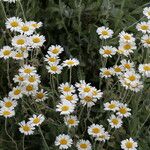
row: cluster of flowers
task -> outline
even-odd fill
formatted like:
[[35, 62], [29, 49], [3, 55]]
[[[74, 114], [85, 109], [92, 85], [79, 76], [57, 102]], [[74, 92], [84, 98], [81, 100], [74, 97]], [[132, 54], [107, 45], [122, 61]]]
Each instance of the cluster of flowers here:
[[[12, 18], [8, 18], [6, 22], [6, 28], [12, 32], [13, 32], [15, 36], [13, 38], [10, 33], [10, 35], [12, 39], [11, 42], [12, 46], [4, 46], [0, 51], [0, 58], [9, 59], [7, 58], [12, 58], [16, 60], [22, 60], [28, 57], [29, 55], [29, 51], [33, 51], [35, 49], [36, 49], [35, 54], [32, 52], [32, 55], [36, 55], [38, 53], [38, 49], [42, 46], [45, 41], [45, 37], [36, 33], [36, 29], [39, 29], [42, 25], [42, 23], [40, 22], [38, 23], [34, 21], [28, 21], [23, 22], [21, 18], [15, 17], [10, 17]], [[18, 34], [20, 35], [15, 35]]]
[[[100, 69], [100, 76], [103, 78], [109, 78], [114, 75], [118, 75], [117, 76], [121, 84], [127, 89], [129, 89], [136, 92], [140, 91], [143, 87], [143, 83], [141, 80], [141, 75], [144, 77], [150, 77], [150, 63], [140, 64], [139, 64], [138, 68], [138, 72], [141, 74], [136, 73], [136, 69], [134, 63], [129, 60], [125, 59], [124, 59], [120, 61], [121, 63], [121, 65], [117, 65], [117, 60], [114, 66], [109, 68], [105, 68], [105, 67]], [[137, 49], [135, 41], [135, 39], [133, 36], [133, 34], [130, 34], [124, 31], [122, 31], [119, 35], [119, 45], [118, 49], [114, 47], [110, 46], [102, 46], [104, 47], [100, 48], [99, 53], [105, 58], [111, 57], [117, 53], [118, 53], [118, 57], [119, 59], [121, 55], [123, 55], [127, 57]], [[104, 27], [99, 27], [96, 32], [97, 32], [100, 37], [100, 39], [105, 40], [112, 37], [113, 33], [113, 31], [107, 27], [106, 27], [102, 26]], [[150, 27], [148, 22], [147, 25], [146, 25], [142, 23], [137, 25], [137, 28], [139, 31], [143, 31], [144, 34], [150, 32]], [[142, 40], [148, 43], [150, 40], [150, 39], [149, 35], [144, 35], [144, 37]], [[150, 8], [146, 8], [144, 9], [144, 13], [148, 18], [148, 12], [150, 9]], [[144, 47], [149, 47], [147, 46], [149, 45], [145, 46], [146, 43], [142, 42]], [[142, 29], [144, 28], [145, 29], [144, 32]], [[148, 37], [147, 40], [145, 37]]]
[[104, 104], [104, 110], [108, 111], [112, 111], [112, 112], [116, 113], [116, 115], [112, 114], [108, 120], [109, 123], [112, 128], [119, 128], [122, 126], [123, 120], [122, 122], [123, 117], [127, 118], [128, 117], [132, 114], [130, 113], [131, 109], [129, 108], [128, 108], [127, 104], [124, 104], [118, 101], [113, 100], [113, 101], [108, 102]]
[[18, 0], [3, 0], [5, 2], [14, 3]]
[[64, 63], [60, 64], [58, 63], [60, 63], [59, 54], [60, 54], [65, 50], [59, 45], [51, 45], [48, 50], [47, 54], [44, 59], [48, 64], [46, 67], [49, 73], [54, 74], [60, 74], [64, 66], [65, 68], [66, 66], [70, 68], [74, 66], [75, 66], [79, 65], [79, 61], [75, 58], [68, 59], [62, 62]]
[[30, 117], [28, 122], [23, 121], [19, 123], [20, 128], [19, 129], [20, 132], [26, 135], [29, 135], [34, 134], [35, 126], [38, 126], [42, 124], [42, 123], [45, 119], [45, 118], [42, 114], [38, 115], [34, 114], [33, 115], [31, 118]]
[[[81, 82], [75, 84], [75, 86], [71, 85], [67, 82], [68, 83], [62, 83], [58, 88], [61, 93], [60, 97], [61, 101], [57, 106], [56, 111], [60, 112], [61, 115], [65, 115], [64, 120], [65, 123], [69, 128], [78, 126], [79, 122], [79, 121], [75, 115], [71, 115], [71, 113], [75, 112], [75, 108], [80, 98], [80, 104], [83, 106], [87, 106], [87, 108], [92, 107], [102, 96], [102, 92], [94, 87], [92, 87], [90, 83], [87, 83], [83, 80], [79, 81]], [[55, 143], [56, 146], [59, 146], [60, 149], [65, 149], [70, 148], [73, 142], [69, 135], [62, 134], [58, 136], [57, 137]], [[76, 144], [78, 150], [92, 150], [90, 141], [81, 139]], [[76, 93], [76, 87], [79, 93], [78, 94], [78, 95], [74, 93]], [[107, 132], [106, 132], [103, 134], [107, 134]]]

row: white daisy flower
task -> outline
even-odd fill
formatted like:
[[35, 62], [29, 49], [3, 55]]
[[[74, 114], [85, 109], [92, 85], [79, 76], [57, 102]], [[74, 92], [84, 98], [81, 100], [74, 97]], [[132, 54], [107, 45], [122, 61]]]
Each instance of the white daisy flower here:
[[101, 68], [100, 71], [100, 77], [105, 78], [110, 78], [113, 74], [114, 76], [114, 72], [113, 68]]
[[134, 52], [133, 49], [134, 51], [137, 47], [136, 48], [136, 43], [134, 42], [131, 43], [127, 42], [123, 42], [125, 43], [120, 43], [119, 48], [117, 49], [122, 50], [123, 50], [123, 53], [122, 54], [126, 56], [130, 55], [129, 54]]
[[35, 127], [29, 122], [25, 123], [27, 122], [23, 121], [19, 123], [20, 128], [19, 129], [20, 132], [26, 135], [32, 135], [34, 133]]
[[145, 34], [146, 33], [150, 33], [150, 22], [140, 22], [142, 23], [138, 23], [136, 27], [138, 31], [140, 31]]
[[73, 142], [70, 136], [69, 135], [61, 134], [60, 135], [56, 137], [55, 144], [55, 145], [59, 147], [59, 149], [66, 149], [70, 148], [73, 143]]
[[42, 123], [45, 119], [44, 115], [41, 114], [39, 115], [32, 114], [34, 115], [30, 118], [29, 119], [29, 123], [33, 125], [34, 126], [38, 126], [42, 124]]
[[60, 112], [61, 115], [68, 115], [74, 111], [75, 107], [75, 105], [68, 101], [63, 101], [57, 105], [56, 104], [56, 108], [57, 106], [56, 111]]
[[122, 122], [121, 118], [117, 116], [117, 118], [115, 115], [111, 115], [109, 119], [107, 119], [112, 128], [116, 128], [116, 129], [121, 127], [123, 122]]
[[[17, 17], [12, 17], [7, 19], [5, 24], [7, 29], [10, 29], [12, 31], [17, 31], [20, 26], [22, 23], [22, 19]], [[14, 1], [15, 1], [16, 0], [14, 0]]]
[[89, 84], [81, 84], [81, 87], [78, 88], [79, 93], [82, 94], [92, 94], [93, 90], [93, 87]]
[[34, 30], [34, 29], [29, 22], [24, 22], [26, 23], [23, 23], [19, 26], [18, 31], [20, 34], [30, 35], [33, 34]]
[[29, 65], [25, 65], [19, 69], [19, 73], [24, 76], [35, 75], [37, 72], [35, 67]]
[[15, 75], [13, 79], [14, 83], [24, 84], [23, 83], [23, 82], [25, 79], [25, 77], [24, 76], [19, 74], [20, 75]]
[[114, 32], [110, 29], [104, 26], [97, 28], [97, 30], [96, 31], [99, 36], [100, 39], [106, 39], [111, 38]]
[[77, 88], [81, 88], [86, 85], [90, 85], [90, 83], [87, 84], [85, 81], [86, 80], [80, 80], [78, 84], [77, 82], [75, 85]]
[[42, 25], [42, 22], [29, 21], [30, 25], [35, 29], [37, 29], [41, 27], [42, 27], [43, 23]]
[[132, 70], [133, 70], [134, 66], [135, 66], [133, 61], [132, 63], [130, 60], [127, 60], [123, 59], [122, 61], [121, 59], [121, 64], [124, 68], [125, 71]]
[[5, 60], [11, 57], [12, 57], [13, 52], [11, 47], [7, 46], [5, 46], [1, 49], [0, 50], [0, 58], [4, 58]]
[[126, 104], [120, 103], [119, 105], [119, 109], [118, 109], [116, 114], [121, 117], [129, 117], [131, 115], [130, 111], [132, 110], [126, 106], [128, 105]]
[[13, 87], [12, 91], [9, 92], [9, 97], [13, 99], [17, 99], [22, 98], [23, 94], [23, 90], [22, 87], [18, 86], [17, 87]]
[[141, 37], [141, 42], [142, 42], [144, 47], [149, 48], [150, 46], [150, 36], [147, 34], [146, 34]]
[[64, 119], [65, 124], [69, 127], [69, 128], [78, 126], [79, 122], [77, 118], [77, 116], [70, 115], [72, 116], [65, 116]]
[[94, 137], [98, 137], [104, 133], [104, 129], [102, 125], [94, 124], [92, 124], [92, 125], [88, 127], [88, 134]]
[[76, 94], [68, 93], [63, 93], [63, 95], [60, 95], [61, 102], [62, 101], [64, 101], [65, 100], [70, 102], [74, 104], [77, 103], [78, 99], [78, 98]]
[[56, 65], [59, 64], [60, 60], [59, 57], [55, 56], [52, 56], [46, 55], [44, 59], [49, 65], [56, 64]]
[[34, 96], [36, 102], [41, 102], [45, 101], [48, 97], [48, 96], [47, 92], [42, 89], [41, 90], [35, 93]]
[[92, 93], [92, 94], [94, 98], [101, 99], [103, 94], [104, 93], [100, 91], [102, 90], [98, 90], [94, 87], [93, 86]]
[[28, 37], [25, 35], [17, 35], [19, 36], [14, 36], [12, 39], [12, 45], [17, 48], [24, 47], [28, 46], [29, 42], [28, 44]]
[[10, 109], [5, 107], [1, 107], [3, 108], [0, 108], [0, 116], [2, 116], [6, 118], [9, 118], [14, 116], [15, 115], [15, 111], [12, 109]]
[[116, 66], [113, 66], [114, 73], [117, 75], [121, 75], [124, 70], [124, 67], [121, 65], [117, 66], [119, 65], [114, 65]]
[[12, 54], [12, 58], [16, 60], [22, 60], [27, 58], [28, 56], [28, 52], [16, 51], [15, 50]]
[[100, 136], [96, 138], [96, 141], [104, 142], [110, 139], [110, 134], [107, 132], [103, 132]]
[[150, 77], [150, 63], [146, 64], [140, 64], [138, 69], [139, 71], [143, 76]]
[[59, 45], [54, 45], [56, 46], [52, 45], [51, 45], [48, 50], [48, 54], [51, 56], [57, 56], [63, 52], [65, 50]]
[[120, 43], [125, 42], [129, 42], [130, 43], [135, 42], [135, 37], [134, 39], [133, 34], [130, 34], [124, 31], [123, 30], [120, 34], [119, 32], [119, 39], [120, 37], [119, 41]]
[[90, 142], [88, 141], [90, 140], [84, 140], [82, 139], [78, 141], [76, 145], [77, 149], [80, 150], [92, 150], [92, 146]]
[[75, 89], [73, 85], [71, 85], [67, 82], [65, 83], [60, 84], [58, 88], [61, 93], [75, 93]]
[[87, 107], [91, 107], [94, 106], [97, 101], [97, 98], [93, 97], [93, 95], [91, 94], [80, 94], [79, 96], [81, 100], [80, 101], [83, 106], [87, 105]]
[[24, 85], [23, 88], [23, 93], [28, 96], [31, 95], [35, 95], [36, 91], [37, 93], [38, 87], [37, 85], [30, 84], [26, 84], [28, 85]]
[[64, 61], [63, 62], [63, 66], [66, 67], [66, 66], [70, 68], [74, 66], [75, 66], [79, 65], [79, 61], [75, 58], [70, 59], [72, 58], [69, 59]]
[[36, 34], [38, 35], [33, 35], [29, 37], [29, 42], [31, 47], [34, 48], [38, 48], [44, 45], [42, 44], [46, 41], [44, 36], [42, 35]]
[[145, 7], [143, 10], [143, 14], [149, 19], [150, 19], [150, 7]]
[[14, 109], [17, 105], [17, 101], [12, 99], [8, 97], [6, 97], [2, 99], [4, 100], [2, 101], [0, 101], [0, 105], [1, 107], [5, 107], [9, 109]]
[[121, 148], [124, 150], [137, 150], [138, 145], [137, 142], [136, 142], [131, 138], [121, 141]]
[[111, 111], [116, 112], [119, 108], [119, 103], [120, 105], [119, 101], [112, 100], [111, 102], [104, 103], [104, 110], [109, 111]]
[[62, 71], [63, 67], [60, 65], [54, 64], [50, 64], [52, 65], [47, 65], [46, 67], [49, 73], [54, 74], [60, 74]]
[[115, 55], [117, 50], [115, 47], [109, 46], [102, 46], [104, 47], [100, 48], [99, 52], [103, 57], [107, 58], [108, 57], [112, 57], [112, 55]]
[[131, 82], [130, 85], [130, 90], [134, 91], [135, 92], [139, 92], [142, 88], [143, 90], [144, 85], [143, 87], [143, 82], [141, 81], [136, 80], [136, 81]]
[[29, 84], [38, 85], [41, 81], [40, 80], [40, 76], [36, 74], [33, 75], [27, 76], [26, 76], [24, 81], [22, 82], [26, 85]]

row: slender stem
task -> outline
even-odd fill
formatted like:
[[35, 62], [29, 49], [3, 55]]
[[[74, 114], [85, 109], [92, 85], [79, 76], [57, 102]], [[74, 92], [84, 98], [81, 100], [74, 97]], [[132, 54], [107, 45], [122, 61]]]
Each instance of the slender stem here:
[[2, 1], [3, 0], [0, 0], [0, 3], [5, 17], [6, 20], [7, 18], [6, 12]]
[[71, 66], [70, 71], [69, 82], [71, 85], [72, 73], [72, 68]]
[[15, 145], [16, 150], [18, 150], [17, 144], [11, 135], [8, 133], [7, 128], [7, 119], [5, 119], [5, 131], [7, 135], [12, 141]]
[[20, 6], [23, 16], [24, 21], [26, 21], [25, 13], [22, 5], [20, 0], [18, 0], [18, 2]]
[[44, 143], [44, 144], [47, 150], [49, 150], [49, 147], [44, 136], [40, 126], [39, 127], [39, 131], [43, 139]]
[[10, 80], [9, 71], [9, 58], [7, 61], [7, 77], [8, 83], [8, 87], [12, 88]]
[[25, 150], [25, 141], [24, 143], [25, 139], [25, 135], [23, 135], [22, 144], [22, 149]]

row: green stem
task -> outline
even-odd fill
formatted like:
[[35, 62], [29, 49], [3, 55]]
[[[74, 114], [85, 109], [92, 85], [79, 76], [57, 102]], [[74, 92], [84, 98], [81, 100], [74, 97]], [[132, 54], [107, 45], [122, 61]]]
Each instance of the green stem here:
[[25, 150], [25, 141], [24, 143], [25, 139], [25, 135], [23, 135], [22, 144], [22, 149]]
[[40, 126], [39, 127], [39, 131], [43, 139], [45, 147], [46, 147], [46, 150], [49, 150], [49, 147], [44, 136]]
[[3, 0], [0, 0], [0, 3], [5, 17], [6, 20], [7, 18], [6, 12], [2, 1]]
[[72, 73], [72, 68], [71, 66], [70, 71], [69, 82], [71, 86]]
[[16, 150], [18, 150], [17, 144], [13, 138], [12, 136], [11, 138], [11, 134], [10, 136], [7, 130], [7, 119], [5, 119], [5, 131], [7, 135], [12, 141], [15, 145]]
[[18, 2], [20, 6], [23, 16], [24, 21], [26, 21], [25, 13], [22, 5], [20, 0], [18, 0]]

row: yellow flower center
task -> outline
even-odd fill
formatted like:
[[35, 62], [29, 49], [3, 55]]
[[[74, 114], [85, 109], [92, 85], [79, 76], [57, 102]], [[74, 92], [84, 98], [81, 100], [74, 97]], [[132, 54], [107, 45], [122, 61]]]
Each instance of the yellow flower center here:
[[27, 87], [26, 85], [26, 90], [29, 91], [33, 91], [33, 86], [32, 85], [28, 85]]
[[35, 28], [39, 27], [38, 26], [38, 24], [35, 23], [31, 25], [34, 27]]
[[62, 111], [68, 111], [69, 110], [69, 106], [63, 106], [62, 109]]
[[71, 90], [70, 87], [67, 86], [63, 88], [63, 91], [68, 92]]
[[91, 102], [92, 101], [92, 97], [88, 96], [84, 97], [84, 100], [87, 102]]
[[4, 111], [3, 114], [4, 116], [8, 116], [12, 113], [9, 111]]
[[71, 125], [75, 124], [75, 120], [74, 119], [70, 119], [67, 121], [69, 125], [70, 123]]
[[142, 25], [141, 28], [143, 30], [148, 30], [150, 28], [146, 25]]
[[73, 65], [74, 63], [74, 61], [70, 60], [68, 61], [67, 62], [68, 65]]
[[23, 53], [19, 52], [14, 56], [19, 58], [22, 57], [23, 57]]
[[104, 54], [107, 54], [108, 55], [112, 53], [112, 51], [107, 49], [105, 51], [104, 49]]
[[100, 135], [99, 138], [104, 139], [105, 139], [105, 135]]
[[51, 62], [56, 62], [57, 59], [53, 57], [49, 57], [48, 60]]
[[10, 55], [11, 51], [9, 50], [5, 50], [4, 52], [3, 50], [3, 55], [6, 56]]
[[129, 141], [125, 144], [127, 148], [132, 148], [133, 147], [133, 143]]
[[22, 45], [25, 44], [25, 40], [23, 39], [18, 39], [17, 42], [18, 45]]
[[57, 66], [51, 66], [51, 70], [55, 72], [59, 69], [58, 68]]
[[93, 95], [96, 96], [98, 94], [97, 91], [93, 91]]
[[14, 95], [18, 95], [22, 92], [21, 91], [20, 89], [16, 89], [14, 92]]
[[27, 26], [22, 26], [21, 30], [25, 32], [29, 31], [29, 27]]
[[31, 40], [35, 43], [39, 43], [41, 41], [39, 37], [36, 37]]
[[100, 129], [98, 128], [94, 128], [93, 127], [92, 132], [96, 134], [100, 133]]
[[24, 73], [30, 74], [32, 71], [31, 69], [27, 68], [25, 70], [24, 68]]
[[109, 76], [107, 75], [111, 75], [111, 74], [109, 70], [105, 70], [107, 71], [104, 71], [104, 75]]
[[73, 96], [71, 95], [67, 95], [66, 98], [66, 100], [71, 101], [73, 100]]
[[85, 87], [84, 90], [84, 92], [90, 92], [91, 88], [89, 87]]
[[124, 44], [124, 49], [127, 50], [131, 49], [131, 45], [130, 44], [126, 44], [125, 46]]
[[20, 50], [22, 51], [26, 51], [28, 49], [25, 47], [21, 47]]
[[112, 123], [115, 125], [117, 125], [119, 123], [118, 119], [114, 118], [116, 119], [112, 119]]
[[34, 124], [38, 124], [40, 121], [40, 119], [39, 118], [35, 118], [33, 121]]
[[126, 114], [127, 113], [127, 109], [123, 107], [122, 106], [119, 110], [120, 113], [122, 114]]
[[130, 36], [129, 35], [125, 35], [124, 38], [124, 39], [129, 40], [130, 40]]
[[124, 64], [124, 67], [128, 69], [132, 68], [131, 67], [130, 64]]
[[44, 94], [40, 92], [41, 93], [37, 93], [36, 96], [38, 99], [42, 99], [44, 96]]
[[108, 108], [113, 109], [116, 107], [116, 104], [110, 104], [108, 107]]
[[144, 66], [144, 70], [146, 71], [150, 71], [150, 66]]
[[68, 143], [66, 139], [65, 140], [64, 138], [60, 140], [60, 144], [62, 145], [66, 145]]
[[18, 22], [14, 21], [10, 23], [12, 27], [18, 27], [19, 26]]
[[146, 43], [149, 44], [150, 44], [150, 39], [145, 40]]
[[28, 81], [32, 83], [36, 81], [36, 80], [35, 76], [30, 76], [28, 80]]
[[22, 128], [23, 130], [27, 132], [31, 130], [31, 129], [28, 125], [24, 125]]
[[115, 70], [115, 72], [121, 72], [121, 68], [117, 67], [113, 70]]
[[108, 31], [104, 31], [106, 30], [102, 31], [102, 35], [106, 36], [107, 34], [108, 36]]
[[53, 54], [57, 54], [59, 51], [59, 49], [57, 48], [53, 49], [52, 52]]
[[20, 76], [19, 76], [18, 80], [23, 81], [24, 81], [24, 78]]
[[87, 148], [87, 144], [83, 143], [81, 145], [80, 143], [80, 148], [85, 149]]
[[131, 75], [128, 79], [131, 81], [135, 81], [136, 79], [137, 78], [133, 75]]
[[5, 107], [9, 107], [8, 108], [12, 106], [13, 105], [11, 101], [7, 101], [6, 103], [5, 101]]

